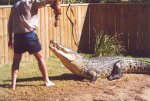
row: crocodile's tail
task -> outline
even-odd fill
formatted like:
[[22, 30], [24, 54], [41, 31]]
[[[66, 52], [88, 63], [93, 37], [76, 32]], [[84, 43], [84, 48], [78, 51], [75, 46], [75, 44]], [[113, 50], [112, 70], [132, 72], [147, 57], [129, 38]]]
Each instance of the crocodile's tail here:
[[119, 60], [119, 61], [115, 63], [112, 71], [110, 76], [107, 78], [110, 80], [118, 79], [122, 77], [123, 73], [133, 73], [146, 74], [150, 74], [150, 62], [135, 60], [130, 60], [122, 61], [124, 60]]
[[137, 60], [129, 60], [131, 61], [127, 61], [127, 63], [124, 63], [124, 65], [121, 66], [123, 66], [126, 64], [127, 64], [127, 68], [123, 67], [122, 67], [124, 73], [135, 73], [146, 74], [150, 74], [150, 62]]

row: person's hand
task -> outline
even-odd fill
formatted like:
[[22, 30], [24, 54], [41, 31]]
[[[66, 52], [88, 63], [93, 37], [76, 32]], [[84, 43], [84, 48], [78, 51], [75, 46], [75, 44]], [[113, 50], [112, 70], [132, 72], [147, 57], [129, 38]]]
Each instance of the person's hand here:
[[61, 8], [56, 8], [58, 9], [54, 9], [53, 11], [55, 15], [55, 18], [58, 19], [60, 18], [61, 12]]
[[12, 49], [13, 48], [13, 44], [12, 41], [8, 41], [8, 47]]
[[54, 23], [54, 26], [57, 27], [58, 26], [58, 22], [57, 19]]
[[46, 0], [46, 4], [51, 4], [52, 2], [52, 0]]

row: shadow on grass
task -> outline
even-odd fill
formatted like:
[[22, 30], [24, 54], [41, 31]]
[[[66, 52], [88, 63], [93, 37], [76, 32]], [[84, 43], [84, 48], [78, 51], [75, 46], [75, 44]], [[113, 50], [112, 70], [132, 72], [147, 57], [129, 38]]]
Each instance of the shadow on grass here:
[[84, 78], [78, 75], [73, 74], [69, 74], [65, 73], [67, 74], [63, 74], [59, 76], [55, 76], [49, 77], [51, 81], [52, 80], [71, 80], [80, 81], [84, 79]]
[[10, 88], [10, 84], [0, 84], [0, 88]]
[[[73, 74], [61, 74], [63, 75], [55, 76], [50, 76], [49, 79], [52, 80], [72, 80], [79, 81], [83, 80], [83, 77]], [[21, 82], [34, 81], [39, 81], [44, 79], [41, 77], [33, 77], [31, 78], [27, 78], [17, 79], [17, 82]]]
[[[52, 80], [61, 80], [59, 81], [64, 80], [71, 80], [80, 81], [84, 79], [83, 77], [73, 74], [61, 74], [63, 75], [55, 76], [50, 76], [49, 79]], [[17, 82], [24, 82], [37, 81], [41, 81], [44, 79], [41, 77], [33, 77], [31, 78], [19, 78], [18, 77]], [[0, 84], [0, 88], [9, 88], [10, 86], [10, 84]], [[19, 84], [19, 86], [35, 86], [33, 85], [29, 85]], [[4, 80], [4, 82], [9, 82], [7, 81], [11, 82], [11, 80]]]
[[[11, 88], [11, 85], [9, 84], [0, 84], [0, 88]], [[18, 84], [16, 85], [22, 87], [25, 86], [35, 86], [35, 85], [23, 84]]]

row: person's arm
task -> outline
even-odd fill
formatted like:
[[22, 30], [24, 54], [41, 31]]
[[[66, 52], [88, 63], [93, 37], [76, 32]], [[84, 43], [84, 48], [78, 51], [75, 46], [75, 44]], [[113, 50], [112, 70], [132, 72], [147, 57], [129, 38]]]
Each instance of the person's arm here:
[[11, 8], [11, 10], [8, 22], [8, 47], [11, 48], [13, 47], [12, 38], [12, 33], [13, 35], [12, 28], [12, 22], [13, 12], [13, 8]]

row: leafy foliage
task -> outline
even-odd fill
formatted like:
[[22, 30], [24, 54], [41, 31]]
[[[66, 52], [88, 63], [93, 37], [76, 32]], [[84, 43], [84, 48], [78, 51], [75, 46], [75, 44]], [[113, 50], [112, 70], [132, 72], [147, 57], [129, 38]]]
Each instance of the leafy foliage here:
[[62, 3], [68, 3], [66, 4], [71, 3], [71, 4], [78, 3], [86, 3], [86, 0], [62, 0]]
[[118, 38], [120, 34], [117, 34], [117, 33], [113, 35], [108, 35], [102, 31], [98, 31], [98, 33], [95, 29], [96, 36], [95, 49], [95, 56], [108, 56], [117, 55], [121, 55], [124, 51], [125, 53], [125, 48], [121, 45], [121, 41], [118, 40]]

